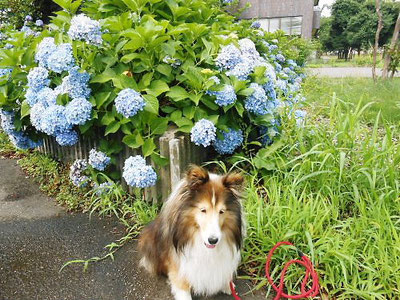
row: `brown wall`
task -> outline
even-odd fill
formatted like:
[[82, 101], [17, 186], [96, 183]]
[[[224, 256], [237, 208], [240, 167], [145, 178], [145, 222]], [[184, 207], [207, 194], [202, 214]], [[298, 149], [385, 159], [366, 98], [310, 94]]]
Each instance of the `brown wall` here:
[[313, 14], [314, 0], [240, 0], [240, 6], [243, 7], [247, 2], [251, 4], [251, 7], [242, 14], [242, 18], [248, 19], [255, 18], [270, 18], [275, 17], [298, 16], [303, 16], [302, 31], [302, 36], [306, 38], [311, 38], [312, 34], [313, 22]]

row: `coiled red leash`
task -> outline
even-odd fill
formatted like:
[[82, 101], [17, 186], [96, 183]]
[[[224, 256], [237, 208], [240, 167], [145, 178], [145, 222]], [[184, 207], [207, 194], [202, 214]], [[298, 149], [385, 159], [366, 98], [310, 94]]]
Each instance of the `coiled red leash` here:
[[[271, 261], [273, 254], [276, 249], [282, 245], [287, 245], [294, 246], [292, 243], [285, 241], [281, 242], [278, 242], [270, 251], [268, 255], [265, 267], [266, 277], [268, 281], [276, 292], [277, 294], [273, 300], [279, 300], [281, 297], [289, 299], [300, 299], [310, 297], [316, 297], [319, 293], [319, 280], [318, 275], [313, 266], [309, 258], [300, 251], [298, 249], [298, 253], [301, 259], [302, 260], [295, 259], [291, 260], [285, 264], [281, 273], [279, 286], [278, 287], [274, 284], [273, 280], [270, 275], [270, 269]], [[306, 270], [304, 278], [301, 284], [301, 294], [295, 295], [290, 295], [283, 292], [284, 288], [284, 283], [285, 277], [287, 270], [292, 264], [299, 264], [305, 267]], [[235, 300], [241, 300], [236, 291], [233, 282], [231, 282], [230, 286], [232, 294]], [[310, 278], [312, 281], [312, 287], [306, 292], [306, 286]]]

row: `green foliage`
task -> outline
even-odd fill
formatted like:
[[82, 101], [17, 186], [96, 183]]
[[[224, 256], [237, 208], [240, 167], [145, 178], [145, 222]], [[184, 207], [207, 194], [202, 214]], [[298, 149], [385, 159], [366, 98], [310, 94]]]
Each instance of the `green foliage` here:
[[331, 95], [335, 94], [338, 99], [355, 104], [361, 101], [362, 105], [369, 105], [369, 109], [363, 113], [362, 118], [367, 122], [371, 124], [375, 122], [377, 114], [380, 113], [385, 120], [395, 123], [400, 122], [400, 108], [397, 104], [399, 103], [398, 95], [400, 92], [400, 79], [396, 78], [392, 80], [384, 80], [378, 81], [376, 85], [371, 78], [309, 78], [305, 84], [305, 95], [309, 102], [319, 106], [329, 106]]
[[[332, 16], [328, 18], [322, 18], [321, 23], [321, 27], [319, 35], [322, 43], [326, 51], [347, 51], [351, 48], [356, 50], [361, 49], [369, 49], [374, 42], [378, 19], [375, 10], [375, 3], [371, 1], [341, 0], [337, 0], [332, 6]], [[383, 28], [380, 36], [379, 45], [382, 46], [388, 42], [392, 35], [397, 17], [400, 7], [397, 3], [382, 1]]]
[[[379, 112], [375, 117], [375, 121], [368, 127], [363, 121], [363, 117], [369, 110], [371, 106], [341, 100], [329, 91], [330, 99], [309, 107], [310, 116], [305, 127], [292, 126], [286, 129], [291, 133], [284, 137], [285, 143], [276, 144], [264, 151], [261, 163], [258, 157], [237, 157], [235, 168], [240, 166], [247, 175], [244, 206], [248, 221], [248, 236], [243, 253], [243, 268], [248, 274], [240, 277], [258, 281], [257, 288], [265, 287], [271, 290], [264, 276], [265, 255], [278, 241], [289, 240], [311, 258], [320, 276], [321, 292], [329, 299], [395, 299], [399, 297], [398, 283], [400, 279], [400, 254], [398, 246], [400, 229], [398, 217], [400, 189], [398, 180], [400, 173], [398, 166], [400, 161], [399, 126], [383, 121]], [[286, 276], [285, 288], [292, 293], [300, 292], [300, 284], [304, 268], [292, 268]], [[272, 269], [273, 277], [278, 277], [284, 263], [296, 256], [294, 251], [280, 250], [274, 258]], [[356, 101], [365, 97], [359, 94]]]

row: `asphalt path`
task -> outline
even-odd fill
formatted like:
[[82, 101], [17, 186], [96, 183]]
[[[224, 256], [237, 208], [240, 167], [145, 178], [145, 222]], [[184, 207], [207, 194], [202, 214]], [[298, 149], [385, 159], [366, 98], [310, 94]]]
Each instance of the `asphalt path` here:
[[[36, 184], [22, 172], [14, 159], [0, 159], [0, 300], [31, 300], [35, 299], [46, 300], [73, 300], [125, 299], [172, 300], [169, 286], [164, 278], [152, 278], [138, 266], [138, 254], [136, 250], [136, 240], [129, 243], [116, 253], [115, 261], [107, 260], [90, 265], [87, 271], [83, 273], [82, 266], [75, 265], [66, 267], [60, 274], [59, 269], [65, 262], [75, 259], [84, 259], [105, 254], [104, 246], [123, 236], [124, 230], [115, 219], [101, 219], [94, 216], [90, 219], [86, 213], [69, 213], [56, 204], [55, 200], [42, 194]], [[238, 292], [243, 293], [249, 291], [249, 283], [245, 281], [238, 281]], [[242, 296], [242, 300], [255, 299], [266, 299], [262, 294]], [[233, 299], [232, 296], [220, 295], [208, 299], [223, 300]]]

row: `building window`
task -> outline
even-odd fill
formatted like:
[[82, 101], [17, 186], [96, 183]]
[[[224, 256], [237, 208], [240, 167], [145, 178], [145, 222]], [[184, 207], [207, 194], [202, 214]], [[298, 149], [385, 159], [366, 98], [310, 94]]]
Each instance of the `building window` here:
[[286, 34], [291, 35], [301, 35], [302, 31], [302, 16], [297, 16], [293, 17], [288, 17], [272, 18], [268, 18], [260, 19], [261, 27], [265, 30], [270, 32], [274, 32], [278, 30], [283, 30]]

